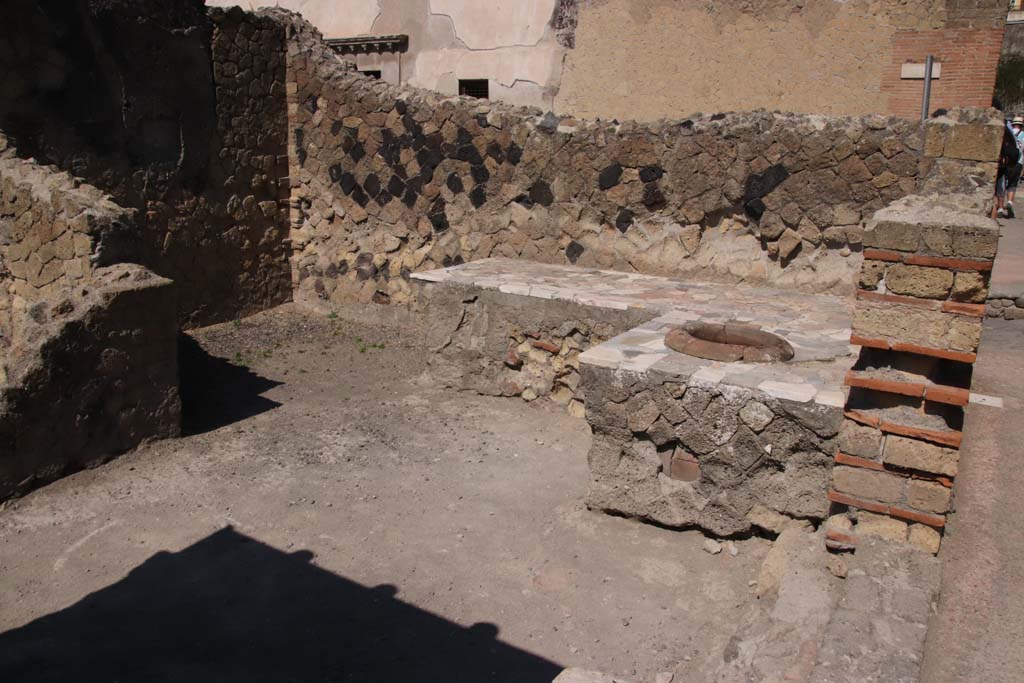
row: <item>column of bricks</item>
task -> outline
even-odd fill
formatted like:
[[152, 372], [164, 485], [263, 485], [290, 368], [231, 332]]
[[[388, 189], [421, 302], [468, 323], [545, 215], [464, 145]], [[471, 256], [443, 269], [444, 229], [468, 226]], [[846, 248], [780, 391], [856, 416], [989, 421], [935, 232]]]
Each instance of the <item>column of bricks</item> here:
[[845, 379], [849, 390], [829, 497], [834, 509], [827, 530], [827, 544], [834, 549], [851, 549], [863, 536], [880, 536], [937, 553], [950, 505], [963, 437], [964, 408], [969, 400], [971, 372], [980, 339], [990, 275], [998, 241], [998, 225], [975, 208], [971, 212], [943, 204], [943, 198], [911, 196], [877, 212], [864, 234], [864, 263], [858, 284], [850, 342], [861, 347], [860, 357]]

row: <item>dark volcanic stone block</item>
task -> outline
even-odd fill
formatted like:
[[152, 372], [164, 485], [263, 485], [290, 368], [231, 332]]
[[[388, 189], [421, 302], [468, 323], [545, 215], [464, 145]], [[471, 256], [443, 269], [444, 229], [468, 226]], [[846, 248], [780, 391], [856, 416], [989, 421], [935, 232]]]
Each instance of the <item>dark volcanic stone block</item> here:
[[363, 183], [363, 189], [371, 198], [377, 196], [381, 189], [381, 185], [377, 175], [370, 173]]
[[428, 218], [436, 232], [444, 232], [450, 227], [445, 210], [445, 202], [441, 199], [437, 199], [431, 207]]
[[476, 165], [471, 167], [471, 174], [475, 182], [478, 184], [486, 183], [490, 179], [490, 174], [485, 166], [481, 165]]
[[354, 175], [349, 172], [343, 172], [340, 176], [338, 182], [343, 192], [347, 195], [351, 195], [352, 191], [356, 188], [358, 184]]
[[531, 186], [529, 196], [532, 202], [547, 207], [553, 203], [554, 199], [550, 186], [545, 180], [538, 180]]
[[484, 186], [481, 185], [476, 187], [470, 192], [469, 197], [472, 204], [476, 209], [480, 207], [487, 201], [487, 195]]
[[598, 179], [598, 185], [601, 190], [607, 190], [619, 184], [622, 175], [623, 169], [620, 164], [616, 163], [604, 168], [600, 173]]
[[655, 211], [664, 208], [666, 204], [666, 200], [661, 190], [656, 183], [649, 183], [644, 186], [643, 199], [644, 205], [650, 210]]
[[639, 174], [642, 182], [646, 183], [655, 182], [661, 179], [664, 173], [663, 169], [657, 165], [650, 165], [641, 169]]
[[487, 148], [487, 154], [499, 164], [503, 163], [506, 157], [506, 153], [497, 142], [491, 142]]
[[566, 256], [570, 263], [575, 264], [580, 256], [582, 255], [585, 249], [582, 245], [575, 241], [571, 241], [566, 248]]
[[745, 203], [744, 208], [745, 214], [754, 219], [757, 220], [761, 218], [765, 212], [767, 207], [760, 198], [755, 198]]
[[519, 164], [522, 158], [523, 150], [516, 143], [512, 143], [507, 150], [506, 161], [514, 166]]
[[406, 185], [404, 181], [396, 175], [393, 175], [389, 181], [387, 187], [387, 191], [392, 195], [396, 197], [401, 196], [404, 192], [406, 188]]
[[624, 233], [633, 224], [634, 218], [633, 212], [623, 207], [618, 213], [615, 220], [615, 224], [618, 230]]
[[354, 189], [351, 195], [352, 199], [358, 203], [361, 207], [365, 207], [369, 203], [369, 198], [363, 189], [363, 188], [357, 185]]

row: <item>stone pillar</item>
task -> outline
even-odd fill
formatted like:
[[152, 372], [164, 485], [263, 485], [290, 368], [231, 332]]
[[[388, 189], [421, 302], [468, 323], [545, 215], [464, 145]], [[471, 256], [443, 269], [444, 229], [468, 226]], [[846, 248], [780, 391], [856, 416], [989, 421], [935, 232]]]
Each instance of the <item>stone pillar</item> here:
[[847, 376], [848, 395], [828, 499], [834, 507], [827, 534], [828, 544], [835, 549], [851, 549], [863, 536], [877, 536], [912, 544], [935, 554], [946, 522], [963, 434], [964, 408], [969, 400], [970, 376], [980, 340], [990, 274], [998, 243], [998, 224], [979, 215], [976, 203], [966, 211], [951, 198], [914, 196], [902, 200], [876, 213], [864, 236], [864, 262], [858, 285], [851, 342], [861, 347], [859, 360]]

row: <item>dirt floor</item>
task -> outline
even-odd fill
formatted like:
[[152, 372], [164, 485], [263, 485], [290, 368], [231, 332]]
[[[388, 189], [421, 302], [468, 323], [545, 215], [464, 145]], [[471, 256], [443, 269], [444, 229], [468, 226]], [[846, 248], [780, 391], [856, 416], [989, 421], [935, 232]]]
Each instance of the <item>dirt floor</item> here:
[[645, 680], [707, 652], [722, 652], [753, 593], [752, 582], [771, 543], [758, 538], [737, 542], [738, 555], [703, 553], [701, 533], [672, 531], [587, 511], [580, 503], [586, 480], [587, 426], [553, 406], [450, 391], [432, 373], [428, 353], [413, 343], [289, 307], [197, 332], [182, 341], [187, 437], [145, 446], [100, 468], [69, 477], [0, 508], [0, 668], [4, 682], [27, 680], [267, 681], [550, 681], [563, 667], [578, 666]]

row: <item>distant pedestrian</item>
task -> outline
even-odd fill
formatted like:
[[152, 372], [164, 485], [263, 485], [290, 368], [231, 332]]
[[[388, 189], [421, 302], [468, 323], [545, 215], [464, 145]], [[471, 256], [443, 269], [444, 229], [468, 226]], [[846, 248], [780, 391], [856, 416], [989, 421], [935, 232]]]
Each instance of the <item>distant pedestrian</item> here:
[[1015, 167], [1007, 173], [1007, 186], [1006, 191], [1005, 214], [1007, 218], [1014, 218], [1014, 211], [1013, 204], [1016, 192], [1024, 166], [1024, 117], [1017, 115], [1011, 122], [1011, 126], [1018, 149], [1018, 162]]
[[1013, 218], [1012, 204], [1007, 210], [1006, 203], [1008, 188], [1012, 178], [1014, 190], [1020, 178], [1021, 168], [1021, 152], [1011, 122], [1007, 122], [1003, 137], [997, 169], [996, 190], [995, 204], [992, 213], [992, 219], [1000, 217], [1006, 208], [1006, 217]]

